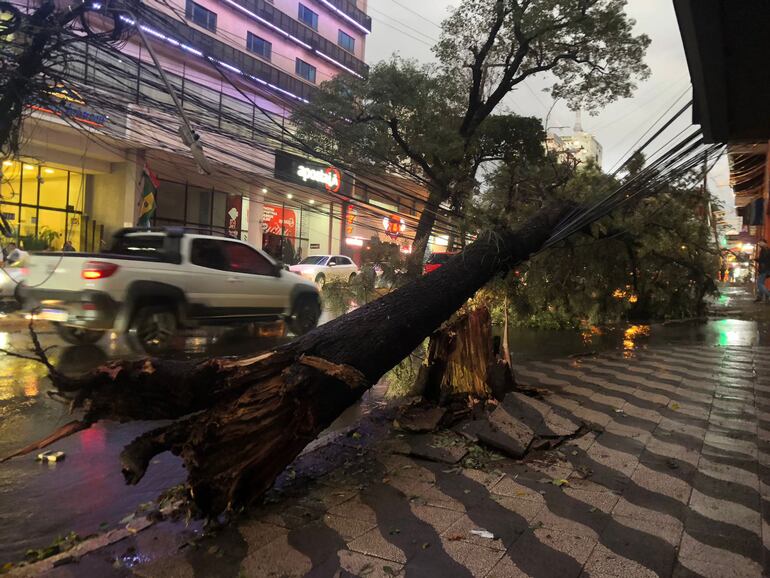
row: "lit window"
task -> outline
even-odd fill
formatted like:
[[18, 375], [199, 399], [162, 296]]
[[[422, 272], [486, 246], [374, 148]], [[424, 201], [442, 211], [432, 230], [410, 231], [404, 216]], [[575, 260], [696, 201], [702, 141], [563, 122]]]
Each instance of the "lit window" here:
[[252, 52], [267, 60], [271, 60], [272, 44], [268, 41], [248, 31], [247, 36], [247, 48]]
[[213, 32], [216, 32], [217, 22], [217, 14], [201, 5], [196, 3], [191, 0], [187, 0], [186, 5], [186, 17], [196, 24]]
[[342, 30], [339, 30], [338, 39], [338, 43], [340, 47], [341, 47], [349, 52], [353, 53], [355, 49], [355, 39]]
[[296, 74], [312, 83], [316, 83], [316, 68], [309, 64], [298, 58], [296, 60]]
[[300, 3], [299, 8], [298, 16], [299, 20], [314, 30], [318, 30], [318, 14], [308, 8]]

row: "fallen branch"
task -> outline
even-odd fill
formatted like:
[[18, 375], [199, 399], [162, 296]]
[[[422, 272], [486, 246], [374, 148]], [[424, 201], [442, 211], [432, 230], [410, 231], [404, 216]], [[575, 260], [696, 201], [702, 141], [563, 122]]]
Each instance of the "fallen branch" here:
[[245, 504], [262, 495], [296, 455], [387, 371], [406, 357], [494, 276], [505, 272], [542, 247], [553, 229], [573, 207], [565, 206], [545, 210], [517, 230], [483, 234], [463, 252], [436, 271], [422, 277], [267, 354], [240, 359], [214, 359], [200, 363], [166, 360], [146, 360], [110, 363], [79, 379], [51, 375], [54, 385], [73, 397], [72, 407], [85, 409], [85, 420], [183, 419], [143, 435], [125, 449], [121, 457], [127, 481], [134, 484], [143, 476], [154, 455], [170, 450], [184, 459], [192, 496], [202, 512], [210, 515]]

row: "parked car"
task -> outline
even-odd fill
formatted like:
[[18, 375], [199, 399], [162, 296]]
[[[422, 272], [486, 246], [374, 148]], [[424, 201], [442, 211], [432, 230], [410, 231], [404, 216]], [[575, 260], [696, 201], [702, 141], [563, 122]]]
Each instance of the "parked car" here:
[[328, 281], [352, 281], [359, 273], [359, 269], [349, 257], [340, 255], [318, 255], [305, 257], [299, 264], [289, 267], [291, 271], [309, 280], [314, 281], [317, 285], [322, 286]]
[[107, 330], [127, 334], [149, 353], [165, 349], [180, 328], [189, 326], [242, 324], [285, 319], [293, 333], [302, 334], [316, 327], [320, 314], [319, 292], [314, 284], [286, 271], [268, 255], [239, 240], [187, 233], [181, 229], [160, 229], [156, 230], [124, 229], [116, 234], [108, 251], [101, 253], [50, 252], [33, 254], [30, 259], [28, 278], [17, 290], [23, 309], [53, 323], [62, 339], [73, 344], [95, 343]]
[[439, 268], [450, 260], [454, 256], [459, 253], [455, 252], [435, 252], [430, 255], [424, 265], [424, 274], [427, 274]]

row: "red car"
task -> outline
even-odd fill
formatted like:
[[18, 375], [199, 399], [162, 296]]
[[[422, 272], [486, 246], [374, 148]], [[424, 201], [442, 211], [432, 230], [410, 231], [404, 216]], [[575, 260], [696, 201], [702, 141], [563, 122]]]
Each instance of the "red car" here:
[[454, 256], [459, 253], [455, 252], [435, 252], [437, 253], [432, 253], [424, 265], [424, 274], [427, 274], [437, 269], [450, 260]]

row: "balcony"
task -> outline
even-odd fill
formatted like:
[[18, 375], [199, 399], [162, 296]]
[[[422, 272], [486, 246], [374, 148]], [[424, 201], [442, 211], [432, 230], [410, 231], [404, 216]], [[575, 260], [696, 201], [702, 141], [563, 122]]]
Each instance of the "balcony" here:
[[246, 10], [283, 31], [289, 35], [332, 59], [361, 77], [367, 77], [369, 69], [368, 65], [340, 47], [336, 43], [326, 39], [315, 31], [274, 7], [271, 3], [264, 0], [225, 0], [226, 2], [240, 6]]
[[371, 32], [371, 17], [358, 8], [354, 0], [315, 0], [317, 4], [324, 6], [332, 11], [337, 13], [345, 19], [348, 20], [366, 33]]
[[262, 60], [258, 59], [211, 36], [187, 25], [182, 22], [149, 7], [144, 9], [152, 12], [154, 16], [151, 22], [146, 22], [152, 26], [160, 26], [158, 32], [168, 36], [174, 40], [183, 42], [193, 48], [203, 53], [203, 57], [224, 63], [229, 70], [238, 69], [244, 76], [256, 79], [258, 84], [263, 84], [299, 100], [308, 101], [316, 89], [311, 85]]

